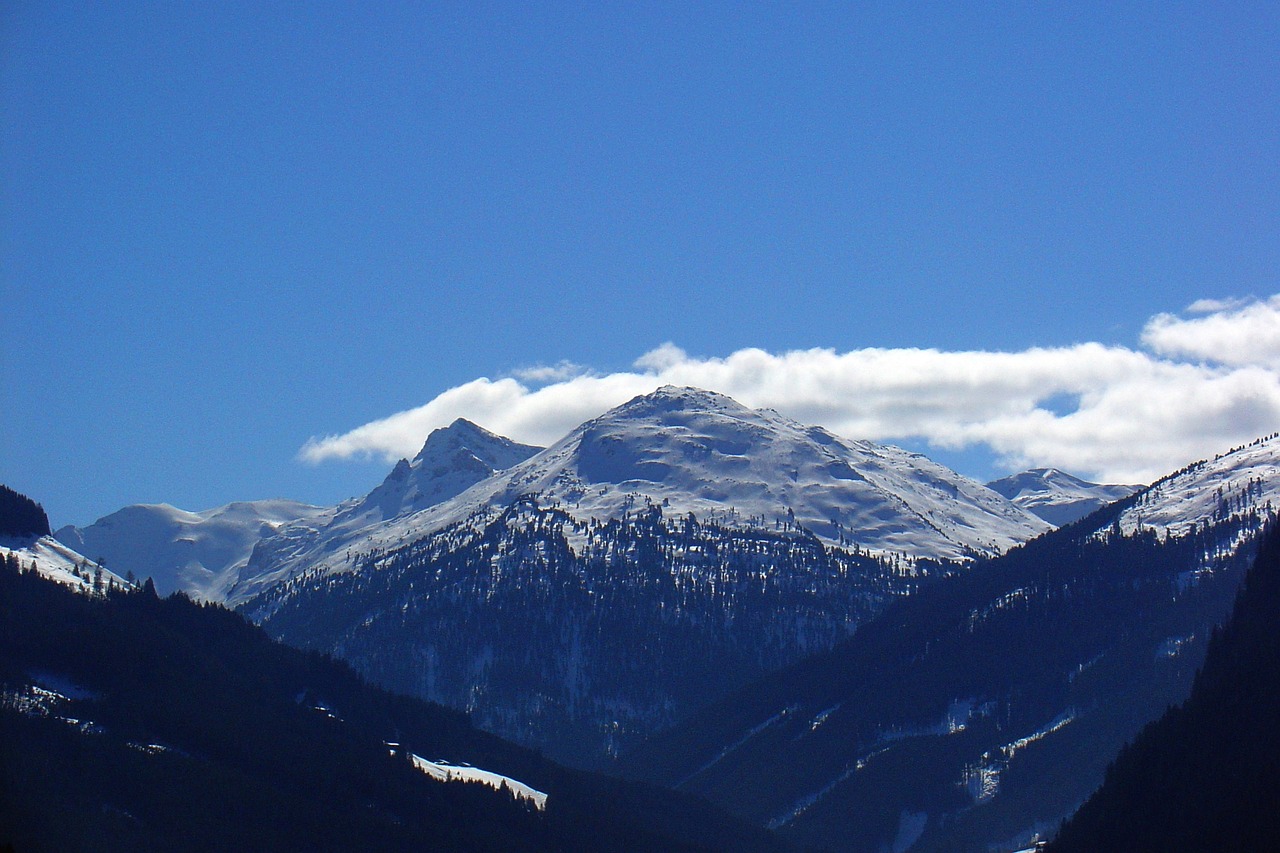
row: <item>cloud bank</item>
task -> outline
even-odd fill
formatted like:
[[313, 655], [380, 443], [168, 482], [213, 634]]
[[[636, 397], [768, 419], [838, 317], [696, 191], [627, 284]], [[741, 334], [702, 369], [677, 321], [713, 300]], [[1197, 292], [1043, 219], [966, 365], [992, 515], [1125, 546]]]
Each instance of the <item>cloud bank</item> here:
[[690, 385], [726, 393], [749, 406], [773, 408], [800, 421], [820, 424], [843, 436], [889, 442], [919, 440], [949, 451], [984, 446], [1010, 471], [1031, 466], [1055, 466], [1104, 482], [1148, 482], [1179, 467], [1280, 428], [1280, 294], [1266, 299], [1196, 302], [1181, 316], [1161, 313], [1146, 323], [1139, 350], [1092, 343], [1009, 352], [920, 349], [803, 350], [778, 353], [749, 348], [716, 358], [693, 357], [669, 342], [638, 358], [631, 371], [600, 375], [573, 364], [529, 368], [502, 379], [480, 378], [445, 391], [422, 406], [360, 426], [344, 434], [309, 439], [299, 453], [308, 462], [374, 456], [392, 460], [415, 455], [430, 431], [463, 417], [522, 442], [549, 445], [581, 422], [664, 384]]

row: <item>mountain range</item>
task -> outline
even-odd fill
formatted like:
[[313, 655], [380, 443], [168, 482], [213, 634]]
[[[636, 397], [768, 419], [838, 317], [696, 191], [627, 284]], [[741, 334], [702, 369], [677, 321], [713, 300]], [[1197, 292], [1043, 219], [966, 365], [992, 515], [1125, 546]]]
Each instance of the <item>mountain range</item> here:
[[758, 815], [796, 843], [853, 851], [888, 849], [923, 851], [1010, 850], [1046, 836], [1096, 788], [1111, 757], [1147, 722], [1186, 696], [1213, 629], [1225, 618], [1259, 535], [1280, 505], [1280, 438], [1273, 436], [1176, 472], [1143, 490], [1083, 519], [895, 602], [833, 649], [776, 672], [704, 709], [623, 758], [623, 769], [641, 778], [701, 794], [743, 816]]
[[[1034, 469], [983, 486], [901, 448], [848, 439], [699, 389], [664, 387], [587, 421], [547, 449], [520, 445], [463, 420], [433, 432], [416, 458], [399, 462], [376, 490], [328, 509], [272, 500], [189, 514], [170, 507], [131, 507], [84, 529], [9, 541], [10, 553], [51, 567], [43, 573], [96, 596], [128, 580], [93, 581], [98, 569], [66, 545], [75, 541], [113, 568], [205, 600], [226, 602], [288, 644], [341, 658], [381, 687], [464, 710], [477, 725], [577, 766], [604, 768], [701, 796], [804, 847], [850, 851], [1011, 850], [1045, 837], [1090, 794], [1116, 750], [1165, 707], [1186, 697], [1209, 636], [1226, 614], [1261, 530], [1274, 517], [1280, 470], [1280, 439], [1274, 435], [1182, 469], [1146, 488], [1089, 484], [1055, 469]], [[448, 778], [451, 764], [417, 755], [420, 771]], [[488, 768], [465, 774], [482, 781], [505, 775]], [[514, 790], [528, 781], [507, 773]]]
[[928, 576], [1004, 550], [1050, 528], [999, 495], [917, 454], [869, 442], [858, 442], [698, 389], [664, 387], [587, 421], [554, 445], [432, 507], [362, 527], [357, 535], [306, 540], [300, 524], [259, 545], [249, 563], [271, 566], [262, 576], [289, 577], [241, 606], [274, 637], [340, 655], [382, 685], [470, 710], [484, 726], [568, 760], [589, 764], [620, 750], [725, 691], [840, 640], [893, 597], [911, 592]]
[[[82, 530], [58, 531], [65, 540], [165, 579], [158, 588], [194, 575], [186, 559], [216, 522], [244, 521], [218, 563], [207, 546], [187, 592], [239, 607], [279, 638], [344, 656], [380, 684], [466, 709], [487, 727], [580, 764], [595, 764], [726, 691], [839, 641], [892, 598], [912, 591], [929, 575], [1002, 552], [1051, 528], [1049, 523], [996, 493], [921, 456], [891, 446], [855, 441], [699, 389], [664, 387], [588, 421], [546, 450], [511, 442], [462, 419], [431, 434], [414, 460], [402, 460], [372, 493], [326, 510], [279, 502], [239, 505], [198, 515], [131, 507]], [[1063, 478], [1041, 477], [1073, 502], [1087, 483], [1063, 490]], [[537, 553], [520, 544], [534, 530], [546, 538]], [[128, 517], [169, 523], [129, 527]], [[430, 560], [435, 574], [426, 579], [418, 567]], [[249, 511], [275, 509], [269, 521]]]

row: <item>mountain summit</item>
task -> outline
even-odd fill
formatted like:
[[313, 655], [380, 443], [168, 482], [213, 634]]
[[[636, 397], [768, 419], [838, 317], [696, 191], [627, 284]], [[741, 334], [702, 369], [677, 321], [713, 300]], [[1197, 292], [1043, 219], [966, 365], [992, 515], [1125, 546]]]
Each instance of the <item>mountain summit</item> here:
[[1140, 491], [1145, 486], [1102, 484], [1089, 482], [1055, 468], [1033, 468], [1026, 471], [987, 483], [987, 487], [1007, 498], [1020, 507], [1059, 527], [1083, 517], [1105, 505]]
[[962, 559], [997, 554], [1048, 529], [1049, 525], [988, 489], [916, 453], [872, 442], [844, 439], [820, 427], [803, 425], [772, 410], [752, 410], [724, 395], [695, 388], [664, 386], [584, 423], [549, 448], [418, 515], [401, 517], [395, 524], [369, 533], [370, 544], [382, 547], [446, 527], [474, 514], [498, 511], [529, 495], [580, 520], [617, 519], [648, 501], [662, 506], [666, 515], [687, 514], [733, 527], [806, 530], [829, 544], [910, 559]]
[[313, 518], [304, 518], [259, 542], [249, 560], [243, 582], [229, 592], [226, 601], [237, 605], [291, 574], [359, 547], [371, 530], [376, 530], [458, 495], [469, 487], [538, 452], [540, 448], [518, 443], [493, 433], [461, 417], [447, 427], [433, 430], [412, 462], [402, 458], [379, 486], [362, 498], [353, 498]]
[[541, 448], [521, 444], [493, 433], [465, 419], [459, 418], [447, 427], [433, 430], [413, 461], [400, 460], [381, 485], [363, 499], [337, 514], [334, 523], [341, 524], [357, 519], [365, 523], [390, 519], [431, 506], [453, 497], [496, 472], [511, 467], [538, 452]]

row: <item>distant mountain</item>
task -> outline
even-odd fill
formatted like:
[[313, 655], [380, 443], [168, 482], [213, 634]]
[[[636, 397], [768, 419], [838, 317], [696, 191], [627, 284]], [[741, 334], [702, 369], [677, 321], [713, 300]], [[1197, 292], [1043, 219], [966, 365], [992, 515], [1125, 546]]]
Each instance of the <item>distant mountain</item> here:
[[400, 460], [380, 485], [363, 498], [357, 498], [283, 528], [264, 538], [250, 558], [244, 574], [245, 580], [228, 590], [225, 601], [236, 606], [280, 581], [314, 565], [328, 561], [345, 561], [354, 550], [364, 547], [370, 532], [448, 500], [496, 473], [523, 461], [541, 450], [497, 435], [464, 419], [457, 419], [449, 427], [433, 430], [413, 461]]
[[1280, 508], [1280, 438], [1272, 436], [1172, 474], [1135, 495], [889, 605], [847, 641], [730, 695], [625, 757], [621, 766], [638, 777], [698, 793], [746, 818], [754, 816], [795, 842], [840, 851], [1009, 851], [1046, 836], [1098, 786], [1108, 761], [1146, 723], [1186, 696], [1213, 629], [1226, 615], [1264, 527]]
[[461, 418], [448, 427], [432, 432], [414, 461], [401, 460], [380, 485], [367, 495], [327, 509], [287, 500], [239, 502], [199, 512], [189, 512], [165, 504], [128, 506], [84, 528], [66, 526], [54, 535], [71, 548], [102, 558], [106, 564], [142, 577], [151, 577], [161, 595], [180, 590], [198, 600], [239, 604], [275, 581], [279, 567], [268, 556], [251, 559], [260, 541], [274, 540], [267, 550], [274, 557], [286, 552], [301, 560], [303, 555], [337, 548], [366, 527], [426, 508], [453, 496], [498, 470], [521, 461], [539, 450], [493, 434]]
[[551, 447], [485, 479], [450, 500], [440, 502], [421, 513], [382, 514], [387, 523], [365, 516], [345, 526], [341, 546], [297, 549], [286, 530], [279, 547], [262, 557], [277, 568], [342, 568], [354, 553], [400, 546], [479, 514], [491, 516], [530, 495], [582, 522], [616, 519], [648, 502], [660, 505], [668, 516], [694, 514], [698, 519], [741, 529], [802, 529], [831, 545], [902, 559], [959, 560], [999, 553], [1048, 529], [1049, 525], [974, 482], [922, 456], [892, 446], [840, 438], [820, 427], [806, 426], [770, 410], [752, 410], [723, 395], [694, 388], [664, 386], [581, 425]]
[[370, 688], [344, 665], [279, 645], [229, 611], [142, 591], [79, 596], [30, 572], [21, 574], [0, 563], [0, 789], [0, 848], [27, 851], [227, 851], [451, 850], [482, 851], [781, 851], [773, 837], [686, 795], [568, 770], [534, 753], [474, 729], [463, 714]]
[[1247, 576], [1228, 623], [1212, 639], [1187, 701], [1144, 729], [1107, 770], [1104, 784], [1064, 826], [1049, 848], [1050, 853], [1195, 850], [1204, 853], [1280, 849], [1280, 795], [1274, 782], [1280, 772], [1280, 743], [1275, 732], [1280, 713], [1280, 559], [1280, 527], [1273, 526]]
[[987, 483], [987, 487], [1009, 499], [1022, 508], [1059, 527], [1079, 519], [1103, 506], [1141, 490], [1143, 485], [1104, 485], [1088, 482], [1055, 468], [1035, 468]]
[[567, 759], [589, 764], [774, 667], [831, 646], [894, 596], [912, 591], [927, 577], [1027, 540], [1050, 526], [990, 491], [915, 453], [846, 439], [768, 411], [753, 411], [720, 394], [666, 386], [581, 425], [555, 445], [431, 508], [370, 525], [316, 548], [314, 536], [297, 547], [291, 529], [260, 544], [250, 564], [279, 582], [245, 604], [243, 610], [285, 641], [341, 655], [382, 685], [470, 710], [487, 727]]
[[319, 515], [326, 510], [285, 499], [234, 503], [200, 512], [190, 512], [165, 504], [127, 506], [84, 528], [65, 526], [54, 535], [62, 543], [82, 553], [88, 553], [123, 573], [129, 570], [140, 579], [150, 577], [161, 595], [180, 590], [199, 600], [222, 601], [241, 578], [241, 574], [256, 542], [290, 522]]

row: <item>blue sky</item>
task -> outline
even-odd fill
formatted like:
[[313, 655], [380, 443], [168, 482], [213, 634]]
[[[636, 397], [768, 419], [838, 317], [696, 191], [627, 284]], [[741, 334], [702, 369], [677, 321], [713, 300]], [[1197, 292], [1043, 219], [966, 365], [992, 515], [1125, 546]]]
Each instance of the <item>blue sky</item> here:
[[[588, 412], [634, 386], [610, 376], [692, 376], [751, 347], [802, 371], [787, 352], [931, 349], [943, 353], [1015, 353], [1096, 343], [1153, 361], [1169, 377], [1208, 363], [1207, 380], [1230, 398], [1168, 460], [1280, 419], [1273, 351], [1222, 359], [1198, 337], [1219, 320], [1266, 326], [1280, 263], [1280, 15], [1276, 3], [938, 4], [261, 4], [223, 3], [5, 4], [0, 20], [0, 273], [5, 401], [0, 480], [43, 501], [55, 524], [88, 522], [127, 503], [165, 501], [190, 509], [277, 495], [326, 504], [369, 489], [412, 435], [300, 460], [302, 446], [432, 404], [452, 389], [521, 382], [526, 394], [431, 408], [413, 427], [458, 414], [545, 441], [564, 421], [511, 413], [550, 382], [561, 411]], [[1128, 470], [1064, 447], [1038, 448], [991, 428], [958, 434], [834, 410], [836, 401], [782, 398], [779, 409], [916, 446], [981, 478], [1017, 462], [1059, 461], [1100, 475]], [[734, 375], [723, 382], [754, 405], [779, 397]], [[644, 367], [634, 362], [670, 341], [685, 359]], [[1070, 401], [1098, 390], [1062, 382], [1052, 392]], [[567, 364], [555, 380], [521, 371]]]

